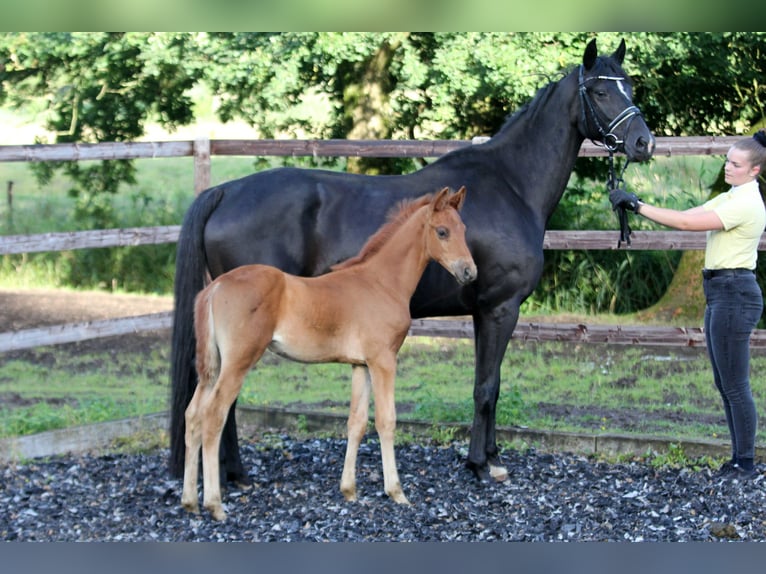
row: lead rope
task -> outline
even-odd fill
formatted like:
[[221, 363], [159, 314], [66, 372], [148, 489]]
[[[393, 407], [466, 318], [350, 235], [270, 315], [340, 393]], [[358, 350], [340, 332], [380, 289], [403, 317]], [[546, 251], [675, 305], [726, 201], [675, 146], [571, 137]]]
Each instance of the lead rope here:
[[[609, 150], [608, 161], [609, 159], [609, 172], [607, 184], [607, 191], [609, 192], [620, 187], [624, 187], [624, 182], [623, 175], [630, 161], [627, 158], [618, 177], [616, 173], [613, 151]], [[627, 211], [623, 206], [616, 209], [620, 227], [620, 235], [617, 246], [618, 250], [621, 246], [622, 242], [625, 242], [627, 246], [631, 246], [631, 241], [630, 236], [632, 232], [628, 222], [628, 216]]]

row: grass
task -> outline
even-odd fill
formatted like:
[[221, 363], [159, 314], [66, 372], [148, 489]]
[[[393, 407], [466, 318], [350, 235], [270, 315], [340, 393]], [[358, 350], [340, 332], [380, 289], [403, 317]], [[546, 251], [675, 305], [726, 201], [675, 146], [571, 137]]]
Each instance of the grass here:
[[[521, 425], [537, 429], [598, 433], [632, 433], [665, 436], [673, 440], [727, 438], [720, 401], [713, 386], [704, 350], [656, 351], [652, 349], [594, 344], [512, 342], [504, 360], [498, 414], [498, 425]], [[166, 410], [169, 396], [169, 350], [167, 342], [155, 341], [148, 353], [138, 350], [81, 350], [73, 344], [19, 352], [0, 357], [0, 397], [4, 406], [0, 411], [0, 436], [6, 437]], [[470, 424], [473, 411], [473, 342], [466, 340], [416, 338], [410, 338], [401, 351], [396, 384], [397, 418]], [[343, 365], [309, 365], [287, 361], [268, 353], [249, 375], [240, 395], [240, 405], [311, 408], [323, 412], [347, 414], [350, 389], [350, 367]], [[766, 396], [766, 388], [759, 377], [751, 381], [759, 405]], [[753, 356], [753, 372], [766, 368], [766, 355]], [[765, 428], [758, 431], [758, 443], [766, 441]]]
[[42, 347], [29, 351], [6, 354], [0, 358], [0, 424], [0, 437], [15, 436], [81, 424], [87, 424], [157, 412], [166, 410], [168, 402], [168, 374], [169, 350], [159, 346], [147, 352], [118, 352], [118, 346], [108, 351], [80, 352], [75, 344], [53, 347]]

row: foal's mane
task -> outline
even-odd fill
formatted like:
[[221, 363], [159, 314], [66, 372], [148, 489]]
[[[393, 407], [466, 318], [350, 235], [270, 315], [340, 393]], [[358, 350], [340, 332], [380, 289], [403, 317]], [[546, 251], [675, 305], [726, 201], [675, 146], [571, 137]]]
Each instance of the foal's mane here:
[[418, 198], [400, 201], [390, 212], [387, 217], [387, 222], [376, 232], [369, 238], [357, 255], [332, 266], [331, 271], [345, 269], [362, 263], [379, 251], [383, 246], [397, 231], [417, 210], [431, 202], [433, 198], [433, 194], [428, 194]]

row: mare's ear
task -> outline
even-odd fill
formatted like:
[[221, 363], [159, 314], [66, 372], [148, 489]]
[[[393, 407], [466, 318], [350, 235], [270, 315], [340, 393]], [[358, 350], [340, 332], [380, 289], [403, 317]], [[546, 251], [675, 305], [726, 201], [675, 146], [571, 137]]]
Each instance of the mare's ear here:
[[441, 211], [445, 209], [448, 205], [449, 201], [450, 191], [449, 187], [443, 187], [440, 191], [436, 193], [431, 203], [433, 207], [433, 211]]
[[596, 39], [594, 38], [587, 45], [584, 53], [583, 62], [584, 68], [589, 71], [594, 65], [598, 56], [597, 50]]
[[612, 58], [616, 60], [618, 64], [622, 65], [625, 56], [626, 50], [626, 44], [624, 38], [623, 38], [620, 43], [618, 47], [612, 55]]
[[452, 207], [458, 211], [460, 211], [463, 205], [465, 199], [466, 191], [465, 185], [461, 187], [456, 193], [451, 195], [449, 199], [449, 202]]

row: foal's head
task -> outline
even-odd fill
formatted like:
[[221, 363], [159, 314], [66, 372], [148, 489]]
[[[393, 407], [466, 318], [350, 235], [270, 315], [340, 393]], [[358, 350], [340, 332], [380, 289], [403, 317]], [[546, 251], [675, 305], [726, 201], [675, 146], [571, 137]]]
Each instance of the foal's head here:
[[465, 198], [466, 189], [462, 186], [456, 194], [446, 187], [433, 196], [429, 205], [428, 224], [426, 243], [426, 249], [429, 256], [440, 264], [453, 275], [460, 284], [466, 284], [475, 280], [477, 275], [477, 268], [466, 243], [465, 236], [465, 226], [459, 214]]

